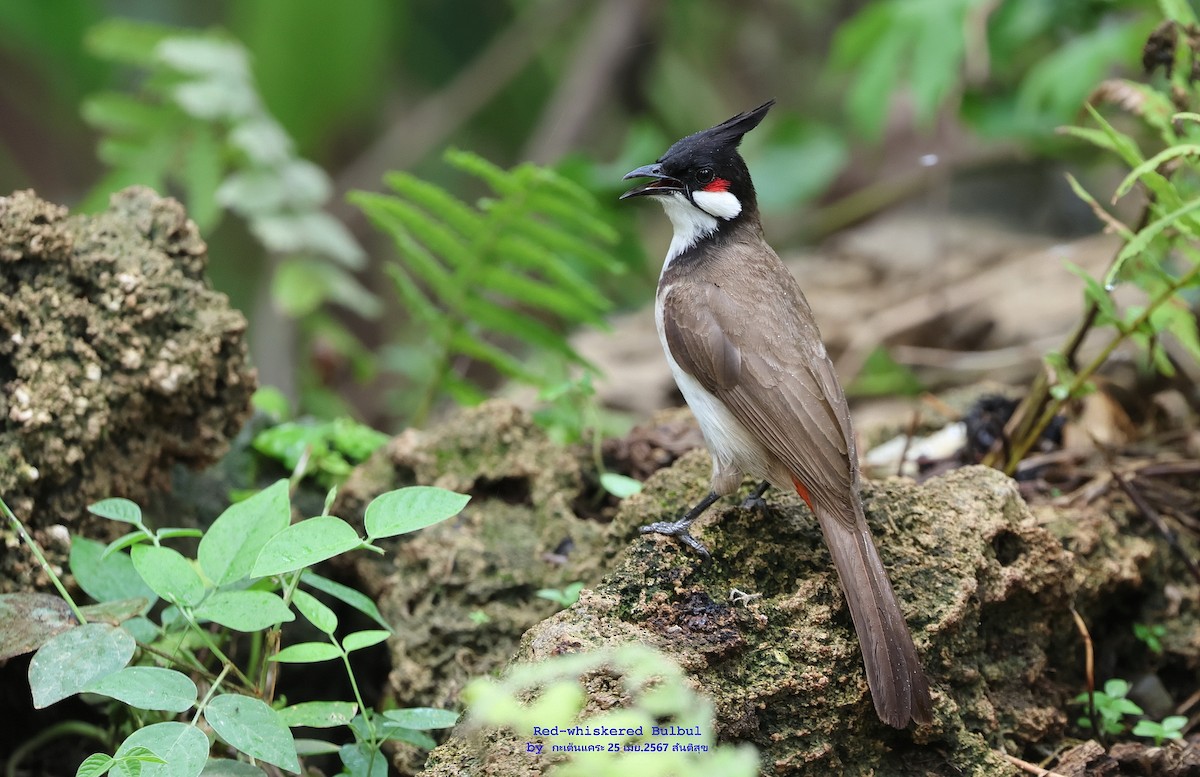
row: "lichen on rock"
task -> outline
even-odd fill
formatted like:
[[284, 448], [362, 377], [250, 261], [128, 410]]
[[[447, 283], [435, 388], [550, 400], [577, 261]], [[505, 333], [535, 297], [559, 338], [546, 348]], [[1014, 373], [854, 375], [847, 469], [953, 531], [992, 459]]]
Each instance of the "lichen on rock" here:
[[169, 482], [169, 467], [176, 461], [199, 467], [217, 460], [247, 417], [256, 374], [248, 365], [245, 318], [204, 277], [207, 247], [180, 204], [141, 186], [114, 194], [108, 209], [100, 214], [69, 216], [65, 208], [43, 201], [29, 190], [0, 198], [0, 493], [17, 514], [35, 528], [58, 524], [75, 526], [88, 502], [111, 495], [137, 499]]

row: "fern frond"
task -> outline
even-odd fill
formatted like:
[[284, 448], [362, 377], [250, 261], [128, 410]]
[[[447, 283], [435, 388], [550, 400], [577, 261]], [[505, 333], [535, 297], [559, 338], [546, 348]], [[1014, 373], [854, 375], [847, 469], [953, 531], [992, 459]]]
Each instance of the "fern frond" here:
[[539, 377], [527, 370], [519, 359], [491, 344], [471, 334], [464, 329], [460, 329], [450, 338], [450, 345], [459, 353], [491, 365], [506, 376], [537, 385], [540, 381]]
[[385, 175], [385, 182], [397, 194], [408, 199], [429, 213], [435, 214], [461, 235], [472, 235], [477, 233], [483, 228], [484, 222], [477, 212], [457, 199], [443, 188], [405, 173], [394, 172]]
[[499, 242], [498, 249], [507, 256], [516, 264], [527, 270], [536, 271], [569, 295], [581, 300], [596, 310], [607, 311], [612, 307], [611, 301], [597, 290], [595, 286], [572, 268], [570, 264], [564, 261], [562, 256], [520, 235], [505, 235]]
[[485, 393], [466, 378], [462, 369], [465, 360], [486, 364], [508, 378], [544, 389], [554, 379], [529, 368], [523, 359], [500, 345], [518, 344], [567, 363], [590, 367], [568, 341], [564, 329], [575, 324], [602, 325], [611, 304], [589, 279], [588, 273], [613, 273], [625, 270], [603, 248], [616, 240], [615, 232], [598, 215], [598, 204], [586, 191], [549, 170], [526, 164], [507, 171], [470, 152], [451, 150], [444, 157], [449, 164], [484, 181], [495, 195], [480, 199], [472, 208], [441, 187], [404, 173], [389, 173], [385, 180], [395, 195], [353, 192], [349, 199], [393, 239], [402, 260], [387, 269], [402, 303], [425, 329], [422, 347], [431, 354], [432, 373], [423, 383], [416, 373], [408, 374], [418, 391], [414, 423], [420, 423], [439, 394], [460, 402], [479, 401]]

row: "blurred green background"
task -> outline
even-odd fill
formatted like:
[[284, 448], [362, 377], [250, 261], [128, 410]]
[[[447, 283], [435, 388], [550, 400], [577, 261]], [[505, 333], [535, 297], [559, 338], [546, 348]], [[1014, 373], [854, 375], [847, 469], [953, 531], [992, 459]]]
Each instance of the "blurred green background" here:
[[[386, 428], [403, 424], [405, 383], [388, 364], [421, 345], [403, 336], [408, 321], [379, 268], [395, 249], [344, 197], [351, 190], [381, 191], [384, 173], [400, 169], [440, 185], [469, 202], [487, 192], [480, 182], [443, 160], [446, 148], [466, 149], [504, 168], [527, 161], [550, 166], [593, 193], [619, 237], [609, 248], [628, 273], [591, 279], [620, 309], [644, 303], [651, 296], [661, 257], [643, 250], [668, 228], [656, 209], [615, 207], [623, 172], [657, 157], [670, 141], [773, 97], [780, 103], [763, 129], [747, 138], [744, 149], [758, 184], [769, 231], [778, 250], [809, 243], [920, 191], [932, 159], [947, 176], [981, 166], [1056, 159], [1085, 152], [1054, 134], [1055, 126], [1074, 121], [1086, 96], [1106, 76], [1141, 72], [1141, 46], [1161, 14], [1153, 0], [748, 0], [352, 0], [245, 0], [197, 3], [180, 0], [56, 0], [0, 3], [0, 193], [31, 187], [46, 199], [85, 209], [100, 208], [110, 190], [139, 180], [184, 200], [209, 241], [212, 279], [251, 319], [252, 344], [263, 379], [322, 415], [350, 411]], [[203, 113], [238, 94], [237, 46], [244, 46], [254, 119], [273, 117], [295, 145], [287, 159], [311, 161], [327, 178], [295, 166], [314, 203], [341, 223], [363, 251], [346, 248], [332, 263], [289, 264], [297, 254], [321, 253], [264, 241], [241, 210], [215, 195], [222, 183], [254, 166], [230, 139], [228, 116]], [[152, 24], [152, 42], [187, 32], [234, 45], [220, 50], [180, 49], [171, 67], [123, 21]], [[166, 105], [193, 55], [205, 84], [191, 104]]]

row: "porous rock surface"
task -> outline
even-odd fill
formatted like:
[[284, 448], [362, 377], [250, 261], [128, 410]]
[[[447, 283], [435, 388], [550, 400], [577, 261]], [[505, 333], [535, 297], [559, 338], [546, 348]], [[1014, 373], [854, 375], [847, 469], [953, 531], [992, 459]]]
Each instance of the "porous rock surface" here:
[[[248, 363], [245, 317], [205, 280], [206, 245], [178, 202], [136, 186], [114, 195], [107, 210], [95, 215], [69, 215], [66, 208], [42, 200], [29, 190], [0, 198], [0, 493], [17, 515], [36, 530], [54, 525], [77, 526], [89, 502], [112, 495], [137, 500], [168, 483], [170, 466], [177, 462], [199, 467], [217, 460], [246, 419], [256, 378]], [[0, 573], [10, 584], [22, 574], [6, 566]], [[8, 553], [8, 559], [26, 558], [24, 553]]]
[[[1063, 710], [1071, 689], [1054, 678], [1050, 665], [1059, 644], [1074, 644], [1071, 622], [1061, 617], [1077, 590], [1069, 551], [1031, 515], [1009, 478], [986, 468], [965, 468], [921, 486], [899, 480], [865, 486], [867, 514], [935, 690], [936, 717], [933, 724], [896, 732], [877, 720], [866, 685], [858, 645], [818, 525], [798, 499], [772, 492], [767, 515], [739, 506], [716, 507], [697, 527], [714, 560], [704, 565], [665, 538], [638, 538], [636, 526], [673, 514], [705, 493], [709, 466], [707, 456], [698, 450], [650, 478], [643, 493], [625, 501], [610, 536], [617, 554], [605, 577], [574, 606], [536, 625], [522, 639], [514, 663], [541, 663], [556, 655], [635, 641], [659, 648], [681, 665], [717, 706], [713, 729], [719, 741], [751, 742], [759, 748], [762, 774], [801, 775], [1014, 774], [995, 748], [1009, 738], [1025, 743], [1060, 734], [1068, 721]], [[533, 775], [546, 773], [555, 756], [529, 754], [524, 739], [502, 729], [477, 730], [462, 724], [451, 739], [431, 754], [426, 775]], [[590, 694], [584, 716], [619, 703], [610, 694]]]

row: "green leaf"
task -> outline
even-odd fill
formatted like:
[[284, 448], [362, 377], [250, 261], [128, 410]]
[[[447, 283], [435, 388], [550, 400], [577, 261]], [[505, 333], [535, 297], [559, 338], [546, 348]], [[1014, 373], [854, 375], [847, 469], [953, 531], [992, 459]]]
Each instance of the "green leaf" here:
[[460, 328], [453, 333], [450, 339], [451, 348], [464, 355], [491, 365], [505, 375], [538, 386], [542, 384], [539, 376], [527, 368], [521, 360], [513, 356], [507, 351], [491, 344]]
[[163, 107], [130, 95], [114, 92], [103, 92], [89, 96], [84, 101], [80, 109], [84, 120], [93, 127], [110, 134], [150, 134], [162, 127], [165, 119]]
[[1124, 197], [1142, 177], [1150, 173], [1154, 173], [1165, 182], [1161, 175], [1157, 173], [1159, 167], [1172, 159], [1187, 156], [1200, 156], [1200, 145], [1192, 144], [1181, 144], [1168, 147], [1136, 167], [1130, 172], [1117, 188], [1113, 196], [1114, 201]]
[[98, 753], [88, 757], [81, 763], [76, 772], [76, 777], [99, 777], [107, 772], [114, 762], [112, 758], [106, 754]]
[[270, 539], [260, 553], [252, 571], [252, 577], [263, 577], [295, 571], [315, 564], [361, 546], [362, 541], [350, 525], [335, 516], [317, 516], [292, 525]]
[[147, 599], [138, 598], [88, 605], [79, 608], [87, 621], [98, 621], [118, 625], [139, 615], [147, 609]]
[[336, 646], [330, 643], [308, 642], [288, 646], [279, 651], [271, 660], [283, 663], [310, 663], [326, 661], [340, 658], [344, 653]]
[[88, 511], [96, 516], [137, 525], [142, 523], [142, 514], [139, 506], [130, 500], [122, 498], [110, 498], [94, 503], [88, 507]]
[[292, 705], [279, 711], [281, 719], [290, 727], [328, 728], [348, 725], [357, 712], [357, 706], [351, 702], [306, 702]]
[[166, 711], [179, 713], [190, 709], [197, 701], [198, 693], [195, 683], [188, 677], [180, 672], [163, 668], [134, 666], [124, 668], [90, 682], [82, 689], [87, 692], [110, 696], [138, 709]]
[[255, 409], [272, 417], [275, 422], [281, 422], [291, 417], [291, 405], [286, 395], [279, 389], [273, 386], [261, 386], [252, 395], [251, 402]]
[[117, 553], [104, 557], [105, 547], [96, 541], [72, 535], [69, 565], [72, 573], [80, 587], [92, 598], [101, 602], [140, 598], [153, 602], [158, 598], [137, 572], [130, 557], [123, 553]]
[[424, 732], [389, 723], [385, 722], [378, 725], [379, 735], [386, 740], [402, 741], [424, 749], [433, 749], [437, 744], [435, 740]]
[[229, 759], [209, 758], [202, 772], [200, 777], [262, 777], [265, 773], [261, 767], [246, 762]]
[[259, 699], [233, 694], [223, 694], [210, 700], [204, 711], [205, 720], [222, 739], [242, 752], [254, 758], [293, 772], [300, 772], [300, 767], [296, 755], [294, 742], [290, 731], [278, 712]]
[[29, 665], [29, 681], [35, 708], [40, 709], [82, 691], [90, 683], [125, 667], [132, 657], [136, 646], [132, 637], [124, 630], [107, 624], [90, 623], [57, 635], [43, 645], [34, 656]]
[[1123, 697], [1128, 693], [1130, 686], [1128, 682], [1118, 678], [1114, 678], [1107, 681], [1104, 686], [1104, 693], [1111, 698], [1118, 698]]
[[1150, 312], [1150, 322], [1156, 331], [1171, 333], [1192, 358], [1200, 361], [1200, 334], [1197, 330], [1197, 320], [1184, 300], [1176, 298], [1165, 302]]
[[1152, 241], [1157, 237], [1167, 228], [1177, 223], [1185, 216], [1200, 208], [1200, 196], [1150, 223], [1136, 234], [1122, 249], [1117, 256], [1105, 277], [1104, 284], [1108, 288], [1114, 285], [1121, 272], [1126, 261], [1145, 252]]
[[86, 49], [97, 58], [127, 64], [150, 67], [157, 61], [155, 49], [162, 40], [179, 32], [178, 28], [164, 25], [155, 25], [112, 17], [89, 28], [84, 42]]
[[56, 635], [79, 625], [66, 602], [58, 596], [40, 593], [15, 593], [0, 595], [0, 664], [12, 657], [36, 650]]
[[128, 533], [117, 539], [109, 543], [104, 549], [101, 555], [101, 560], [105, 559], [109, 556], [118, 551], [123, 550], [137, 543], [149, 540], [151, 535], [143, 530], [139, 529], [135, 531]]
[[454, 726], [460, 717], [459, 713], [448, 710], [421, 707], [417, 708], [396, 709], [383, 712], [383, 716], [392, 722], [406, 728], [423, 730], [448, 728]]
[[212, 621], [233, 630], [250, 633], [257, 632], [278, 624], [292, 621], [295, 617], [282, 598], [275, 593], [255, 590], [241, 590], [239, 591], [218, 591], [209, 596], [195, 612], [197, 618]]
[[375, 498], [366, 508], [364, 520], [368, 538], [373, 540], [412, 532], [440, 522], [457, 515], [469, 503], [470, 497], [440, 488], [425, 486], [414, 486], [387, 492]]
[[205, 586], [189, 560], [173, 549], [159, 546], [137, 545], [130, 551], [134, 567], [149, 587], [162, 598], [173, 603], [189, 606], [194, 606], [202, 600], [205, 594]]
[[293, 594], [292, 603], [310, 623], [325, 634], [331, 635], [337, 630], [338, 620], [333, 611], [314, 597], [303, 590], [296, 590]]
[[302, 572], [301, 582], [310, 587], [327, 594], [366, 615], [385, 628], [390, 630], [391, 626], [383, 617], [374, 601], [369, 597], [357, 590], [325, 578], [309, 570]]
[[620, 499], [624, 499], [641, 492], [643, 485], [639, 480], [617, 473], [605, 472], [600, 474], [600, 484], [606, 491]]
[[320, 740], [301, 738], [296, 738], [295, 742], [297, 754], [300, 756], [322, 755], [338, 753], [342, 745], [335, 744]]
[[428, 212], [435, 213], [460, 235], [471, 235], [480, 232], [484, 227], [484, 222], [474, 210], [464, 204], [443, 188], [402, 172], [392, 172], [384, 175], [384, 180], [391, 189], [406, 199], [416, 203]]
[[141, 777], [197, 777], [203, 769], [207, 760], [209, 747], [208, 738], [197, 727], [178, 722], [164, 722], [150, 725], [133, 732], [117, 749], [115, 756], [119, 760], [138, 748], [146, 748], [165, 763], [142, 762]]
[[198, 560], [207, 577], [217, 585], [225, 585], [247, 578], [261, 550], [272, 537], [287, 528], [291, 520], [288, 480], [280, 480], [246, 500], [231, 505], [210, 526], [199, 545]]
[[369, 647], [384, 641], [391, 636], [391, 632], [383, 630], [367, 630], [350, 633], [342, 641], [342, 647], [347, 652], [351, 652]]
[[1115, 304], [1111, 296], [1104, 287], [1083, 268], [1070, 262], [1066, 262], [1065, 266], [1067, 270], [1081, 279], [1085, 285], [1085, 298], [1096, 305], [1098, 313], [1097, 325], [1115, 324], [1120, 320]]
[[338, 753], [346, 769], [345, 773], [351, 777], [369, 777], [386, 774], [388, 770], [387, 760], [379, 750], [370, 748], [366, 743], [343, 745]]

